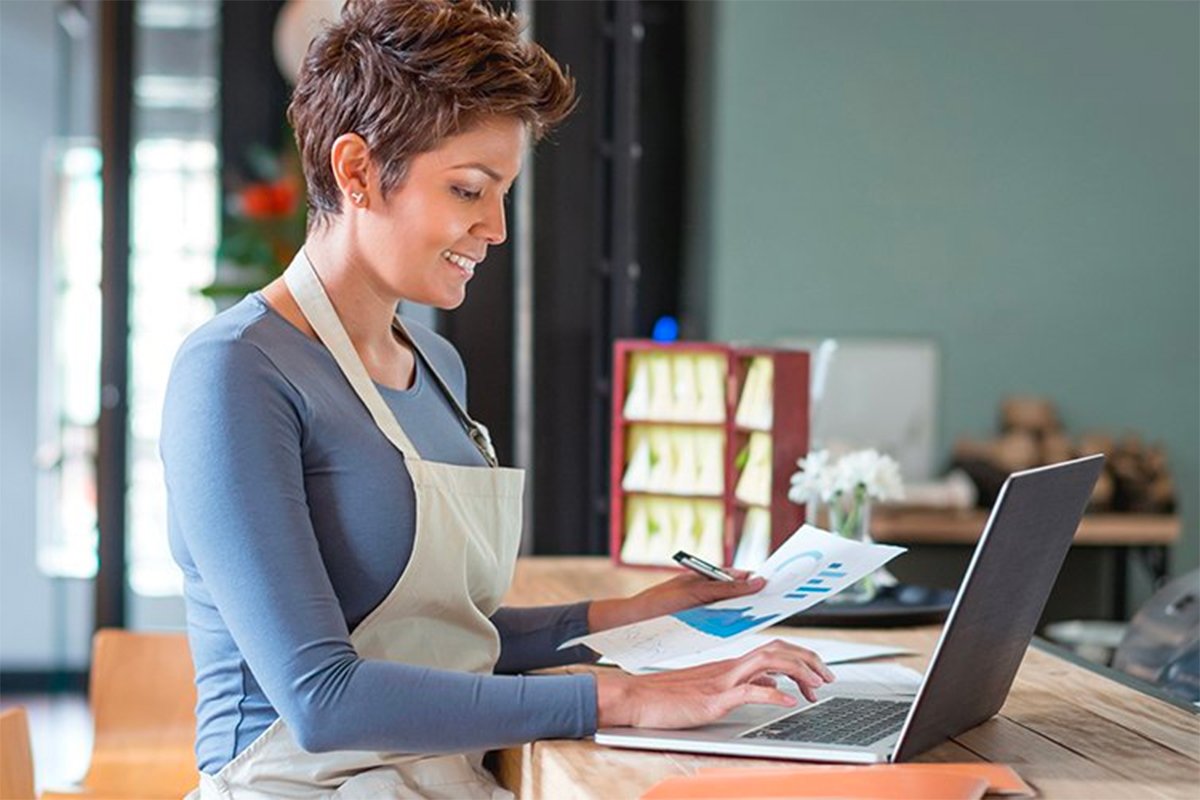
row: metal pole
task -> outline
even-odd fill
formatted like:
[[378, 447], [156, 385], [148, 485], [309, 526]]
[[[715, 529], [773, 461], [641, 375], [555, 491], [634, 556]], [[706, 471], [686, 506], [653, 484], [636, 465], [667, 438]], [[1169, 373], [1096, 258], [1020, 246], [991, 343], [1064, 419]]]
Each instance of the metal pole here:
[[130, 208], [130, 186], [132, 142], [134, 3], [108, 0], [100, 5], [100, 137], [102, 153], [102, 224], [100, 414], [98, 425], [97, 495], [99, 534], [99, 562], [95, 590], [95, 627], [124, 627], [126, 620], [126, 512], [127, 458]]
[[592, 457], [591, 491], [594, 505], [589, 532], [588, 552], [603, 553], [608, 548], [610, 411], [612, 401], [612, 348], [614, 340], [635, 334], [640, 266], [638, 262], [638, 182], [642, 150], [639, 133], [640, 55], [644, 33], [640, 2], [612, 0], [605, 4], [606, 64], [600, 74], [608, 75], [605, 121], [599, 148], [605, 180], [600, 188], [603, 213], [604, 254], [597, 266], [598, 287], [592, 354], [593, 374], [590, 438]]
[[[534, 165], [531, 152], [526, 151], [522, 174], [514, 188], [513, 240], [514, 320], [513, 334], [514, 406], [513, 416], [515, 465], [528, 471], [525, 483], [523, 525], [520, 553], [530, 555], [533, 549], [532, 525], [536, 482], [534, 478], [534, 269], [533, 246]], [[534, 17], [534, 0], [517, 0], [516, 9], [526, 22], [523, 38], [530, 41], [533, 37]]]
[[617, 2], [615, 8], [613, 52], [612, 159], [611, 261], [612, 271], [611, 339], [632, 336], [635, 331], [640, 266], [638, 262], [638, 179], [642, 149], [639, 130], [640, 120], [640, 53], [644, 32], [639, 2]]

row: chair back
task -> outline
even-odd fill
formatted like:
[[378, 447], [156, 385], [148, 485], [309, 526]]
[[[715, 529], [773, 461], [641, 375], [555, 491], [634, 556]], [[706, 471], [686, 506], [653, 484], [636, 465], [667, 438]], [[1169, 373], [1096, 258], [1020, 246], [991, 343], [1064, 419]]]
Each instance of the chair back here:
[[1113, 659], [1113, 667], [1149, 682], [1190, 703], [1200, 702], [1200, 570], [1193, 570], [1176, 578], [1161, 588], [1144, 604], [1131, 621]]
[[14, 707], [0, 712], [0, 797], [4, 800], [34, 800], [35, 796], [34, 772], [27, 715], [24, 707]]
[[198, 784], [198, 773], [194, 755], [196, 695], [193, 666], [186, 637], [183, 633], [151, 633], [104, 629], [94, 635], [90, 685], [90, 702], [95, 728], [92, 759], [82, 784], [93, 793], [116, 797], [179, 798]]

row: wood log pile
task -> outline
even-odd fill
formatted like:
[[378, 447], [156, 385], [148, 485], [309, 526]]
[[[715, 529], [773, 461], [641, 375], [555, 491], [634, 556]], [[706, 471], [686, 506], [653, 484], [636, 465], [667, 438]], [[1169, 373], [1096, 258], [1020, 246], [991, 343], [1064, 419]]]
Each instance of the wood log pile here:
[[1015, 396], [1004, 399], [1000, 409], [1000, 434], [990, 439], [960, 438], [953, 447], [953, 463], [971, 476], [979, 490], [980, 507], [990, 507], [1006, 477], [1012, 472], [1095, 453], [1104, 453], [1107, 457], [1106, 465], [1093, 493], [1088, 510], [1137, 513], [1173, 513], [1176, 506], [1175, 490], [1165, 450], [1161, 444], [1147, 444], [1133, 434], [1117, 437], [1107, 433], [1094, 432], [1072, 438], [1064, 429], [1054, 404], [1045, 397]]

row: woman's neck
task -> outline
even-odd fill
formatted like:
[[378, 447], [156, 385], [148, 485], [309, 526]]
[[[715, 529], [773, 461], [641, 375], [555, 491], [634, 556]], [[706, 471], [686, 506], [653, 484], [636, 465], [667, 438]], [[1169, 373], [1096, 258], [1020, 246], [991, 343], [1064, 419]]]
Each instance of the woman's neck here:
[[367, 268], [338, 227], [333, 227], [310, 235], [305, 242], [304, 249], [353, 344], [366, 362], [394, 351], [397, 343], [392, 331], [395, 310], [400, 298], [388, 296]]

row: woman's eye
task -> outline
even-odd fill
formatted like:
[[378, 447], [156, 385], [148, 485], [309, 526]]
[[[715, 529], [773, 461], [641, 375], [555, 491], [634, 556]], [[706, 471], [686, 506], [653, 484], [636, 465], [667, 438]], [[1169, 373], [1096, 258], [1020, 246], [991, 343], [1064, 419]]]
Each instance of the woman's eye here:
[[476, 200], [481, 196], [482, 192], [458, 186], [452, 186], [452, 192], [461, 199], [466, 200]]

